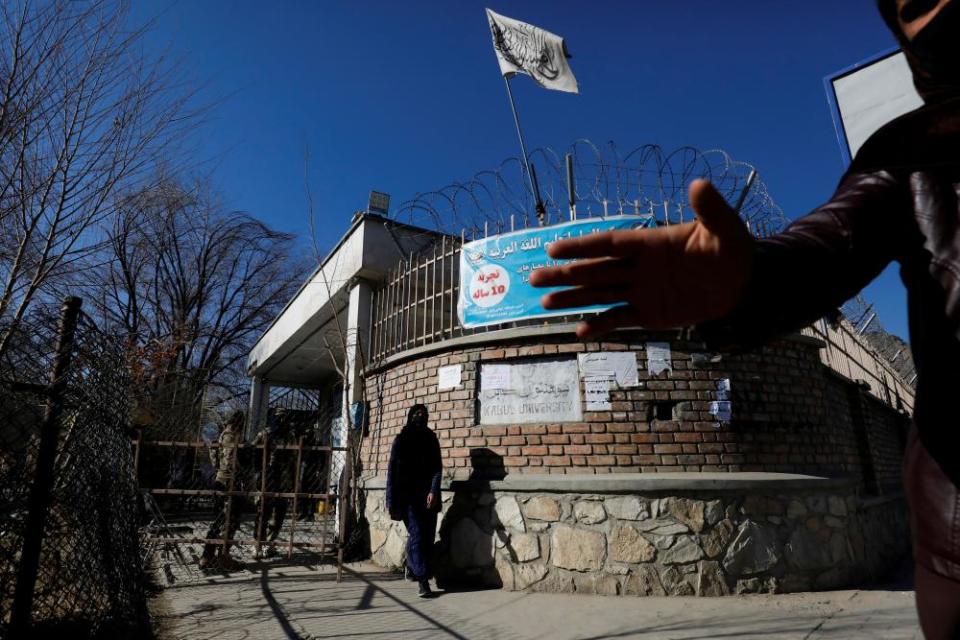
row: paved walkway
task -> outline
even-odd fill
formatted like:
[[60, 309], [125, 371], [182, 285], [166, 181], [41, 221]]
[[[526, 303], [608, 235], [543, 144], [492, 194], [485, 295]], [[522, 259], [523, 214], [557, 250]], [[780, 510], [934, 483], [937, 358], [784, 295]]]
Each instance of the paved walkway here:
[[166, 640], [179, 639], [203, 640], [360, 638], [381, 640], [389, 638], [416, 639], [438, 638], [481, 640], [575, 639], [587, 640], [636, 638], [675, 640], [753, 638], [875, 640], [920, 638], [911, 590], [894, 589], [856, 590], [765, 596], [758, 595], [717, 598], [647, 598], [515, 593], [498, 590], [442, 593], [435, 599], [423, 600], [416, 597], [416, 585], [367, 564], [349, 565], [343, 583], [336, 583], [334, 568], [250, 564], [243, 571], [167, 588], [155, 603]]

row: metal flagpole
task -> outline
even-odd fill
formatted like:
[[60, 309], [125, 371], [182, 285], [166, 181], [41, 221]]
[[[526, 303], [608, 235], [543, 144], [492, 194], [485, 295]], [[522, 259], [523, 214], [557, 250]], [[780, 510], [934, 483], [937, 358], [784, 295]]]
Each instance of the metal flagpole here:
[[510, 82], [508, 77], [503, 75], [512, 112], [515, 123], [524, 163], [524, 167], [526, 171], [531, 191], [535, 199], [536, 205], [536, 210], [541, 226], [543, 225], [545, 217], [545, 208], [540, 197], [538, 190], [535, 186], [533, 175], [531, 171], [521, 127], [519, 121], [517, 111], [512, 93]]

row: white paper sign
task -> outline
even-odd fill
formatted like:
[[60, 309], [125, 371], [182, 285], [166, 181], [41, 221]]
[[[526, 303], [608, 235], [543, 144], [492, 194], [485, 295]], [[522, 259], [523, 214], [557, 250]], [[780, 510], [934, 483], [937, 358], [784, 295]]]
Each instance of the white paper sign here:
[[460, 386], [462, 379], [462, 366], [459, 364], [445, 366], [438, 368], [438, 390], [452, 389]]
[[720, 422], [731, 422], [732, 407], [731, 402], [727, 401], [712, 401], [709, 406], [709, 412]]
[[730, 379], [722, 379], [717, 381], [716, 385], [717, 391], [717, 400], [724, 401], [730, 401]]
[[607, 378], [585, 378], [584, 385], [586, 400], [586, 409], [589, 411], [607, 411], [611, 410], [612, 406], [610, 402], [610, 380]]
[[648, 368], [648, 372], [652, 375], [657, 375], [666, 370], [672, 370], [672, 359], [669, 342], [647, 342], [646, 347]]
[[507, 390], [511, 388], [511, 365], [499, 364], [481, 365], [481, 387], [483, 391], [492, 390]]
[[[522, 363], [507, 365], [481, 365], [481, 389], [478, 394], [481, 424], [511, 424], [579, 421], [583, 418], [577, 361], [571, 360]], [[502, 387], [488, 385], [488, 379]], [[506, 367], [508, 371], [505, 375], [500, 367]]]
[[639, 382], [638, 378], [636, 353], [623, 351], [625, 352], [599, 352], [578, 354], [578, 363], [580, 374], [585, 380], [589, 378], [603, 378], [615, 380], [618, 386], [622, 388], [626, 387], [637, 386]]

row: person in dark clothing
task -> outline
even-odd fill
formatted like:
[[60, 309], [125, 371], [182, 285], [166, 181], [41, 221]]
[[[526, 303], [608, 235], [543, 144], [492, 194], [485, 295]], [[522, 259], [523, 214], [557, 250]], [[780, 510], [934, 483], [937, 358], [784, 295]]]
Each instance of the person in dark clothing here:
[[[279, 407], [268, 420], [268, 424], [255, 438], [254, 442], [267, 448], [267, 464], [265, 469], [261, 469], [261, 473], [265, 475], [265, 485], [267, 493], [288, 493], [294, 491], [296, 467], [296, 452], [282, 447], [291, 444], [293, 439], [292, 426], [294, 416], [287, 410]], [[283, 527], [290, 499], [283, 497], [259, 495], [256, 500], [255, 505], [257, 512], [255, 524], [256, 539], [261, 543], [268, 543], [262, 552], [267, 558], [278, 555], [275, 544]], [[262, 466], [262, 458], [257, 461]]]
[[[694, 326], [709, 347], [754, 346], [823, 317], [859, 291], [895, 259], [901, 266], [901, 276], [907, 289], [911, 343], [918, 374], [914, 424], [905, 455], [904, 477], [910, 511], [916, 569], [916, 604], [924, 634], [931, 639], [960, 638], [960, 461], [954, 403], [958, 377], [949, 373], [960, 361], [960, 77], [960, 0], [879, 0], [880, 11], [903, 48], [924, 106], [882, 127], [861, 148], [830, 201], [771, 237], [756, 240], [720, 195], [705, 179], [692, 183], [689, 197], [697, 219], [690, 223], [645, 230], [616, 231], [556, 242], [547, 247], [551, 258], [578, 261], [534, 271], [529, 281], [535, 286], [573, 286], [544, 295], [542, 305], [549, 309], [623, 303], [580, 324], [576, 330], [581, 339], [596, 336], [620, 327], [641, 326], [652, 329]], [[667, 275], [663, 278], [637, 278], [644, 269]]]
[[386, 505], [392, 519], [404, 522], [408, 535], [406, 550], [406, 568], [419, 583], [419, 596], [428, 598], [432, 593], [429, 584], [429, 564], [432, 555], [436, 531], [437, 515], [441, 507], [440, 485], [442, 470], [441, 454], [438, 439], [428, 426], [428, 410], [423, 404], [416, 404], [409, 410], [406, 424], [392, 445], [388, 470], [386, 493]]
[[[327, 452], [317, 450], [310, 448], [302, 453], [301, 476], [301, 492], [308, 493], [321, 493], [323, 489], [326, 470]], [[298, 434], [303, 440], [305, 446], [316, 447], [324, 445], [317, 430], [317, 414], [312, 414], [302, 424]], [[301, 498], [298, 503], [298, 520], [313, 520], [317, 511], [318, 498]]]

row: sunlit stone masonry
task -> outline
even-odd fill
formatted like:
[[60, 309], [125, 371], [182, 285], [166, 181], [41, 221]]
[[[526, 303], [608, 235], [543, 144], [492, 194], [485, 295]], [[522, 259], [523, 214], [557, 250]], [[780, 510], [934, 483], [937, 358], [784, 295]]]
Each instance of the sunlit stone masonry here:
[[[502, 587], [506, 589], [647, 596], [717, 596], [735, 593], [780, 592], [834, 588], [879, 577], [903, 553], [907, 527], [901, 502], [896, 498], [859, 499], [852, 482], [788, 474], [742, 473], [666, 474], [603, 476], [524, 476], [493, 482], [453, 482], [438, 530], [438, 583]], [[367, 508], [373, 561], [386, 567], [402, 567], [405, 532], [403, 524], [391, 522], [376, 482], [369, 482]]]

